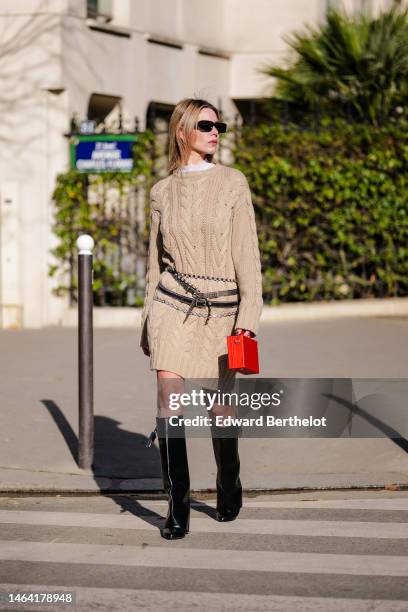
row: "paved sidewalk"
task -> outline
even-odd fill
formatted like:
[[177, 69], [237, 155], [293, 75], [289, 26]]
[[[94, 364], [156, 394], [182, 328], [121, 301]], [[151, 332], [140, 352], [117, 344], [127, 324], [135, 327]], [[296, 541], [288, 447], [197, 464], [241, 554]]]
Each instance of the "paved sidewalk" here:
[[[1, 355], [0, 374], [1, 410], [0, 417], [0, 491], [84, 492], [89, 491], [158, 491], [162, 485], [158, 447], [145, 448], [145, 441], [155, 423], [156, 405], [156, 378], [139, 346], [139, 328], [94, 329], [95, 470], [87, 472], [77, 467], [78, 397], [77, 384], [77, 330], [73, 328], [48, 327], [42, 330], [0, 330]], [[258, 336], [263, 378], [315, 377], [390, 378], [405, 378], [408, 359], [408, 317], [363, 317], [323, 320], [263, 323]], [[407, 441], [382, 437], [369, 439], [240, 439], [240, 448], [244, 490], [280, 489], [371, 487], [408, 485]], [[204, 491], [215, 487], [215, 465], [210, 439], [188, 438], [188, 446], [192, 489]]]

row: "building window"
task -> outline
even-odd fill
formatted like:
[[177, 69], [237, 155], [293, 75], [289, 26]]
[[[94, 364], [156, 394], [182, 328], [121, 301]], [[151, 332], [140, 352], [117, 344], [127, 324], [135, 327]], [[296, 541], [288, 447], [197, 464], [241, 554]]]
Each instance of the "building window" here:
[[87, 0], [87, 17], [93, 19], [107, 23], [113, 19], [113, 0]]

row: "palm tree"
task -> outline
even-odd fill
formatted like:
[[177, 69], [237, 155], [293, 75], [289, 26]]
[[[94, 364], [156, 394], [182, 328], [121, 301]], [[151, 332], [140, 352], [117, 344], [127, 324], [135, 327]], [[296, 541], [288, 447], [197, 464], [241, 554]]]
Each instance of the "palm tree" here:
[[316, 30], [306, 25], [307, 33], [296, 32], [284, 38], [295, 53], [294, 61], [289, 55], [290, 66], [286, 68], [266, 66], [259, 72], [277, 78], [275, 97], [290, 102], [296, 108], [313, 111], [327, 110], [336, 115], [346, 116], [348, 110], [359, 120], [366, 120], [376, 125], [395, 112], [401, 112], [408, 101], [408, 9], [403, 10], [396, 4], [376, 18], [371, 18], [362, 12], [350, 18], [344, 11], [329, 7], [326, 22]]

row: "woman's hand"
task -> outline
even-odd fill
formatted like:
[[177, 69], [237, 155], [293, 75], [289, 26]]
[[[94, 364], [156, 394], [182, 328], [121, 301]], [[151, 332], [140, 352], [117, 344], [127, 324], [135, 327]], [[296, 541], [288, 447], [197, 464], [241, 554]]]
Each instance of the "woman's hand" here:
[[236, 328], [234, 331], [234, 335], [243, 335], [249, 337], [255, 337], [255, 334], [251, 331], [249, 330], [245, 330], [241, 328]]

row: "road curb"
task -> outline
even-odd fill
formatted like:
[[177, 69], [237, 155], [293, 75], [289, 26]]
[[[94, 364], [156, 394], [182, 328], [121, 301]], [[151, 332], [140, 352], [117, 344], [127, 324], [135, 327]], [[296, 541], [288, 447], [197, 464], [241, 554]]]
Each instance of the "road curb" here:
[[[380, 489], [397, 490], [408, 489], [408, 475], [392, 472], [390, 473], [365, 475], [335, 474], [306, 474], [301, 480], [298, 474], [296, 479], [287, 475], [281, 475], [275, 476], [275, 482], [262, 486], [244, 486], [244, 495], [258, 495], [263, 493], [299, 491], [327, 490]], [[111, 494], [130, 494], [163, 495], [162, 480], [158, 478], [131, 479], [111, 478], [100, 478], [96, 477], [94, 481], [89, 478], [80, 483], [63, 483], [65, 478], [61, 478], [60, 483], [54, 482], [45, 484], [38, 481], [34, 483], [18, 483], [10, 481], [6, 484], [0, 480], [0, 496], [15, 495], [76, 495]], [[204, 486], [191, 489], [193, 495], [216, 495], [215, 482], [213, 487]]]
[[[302, 320], [315, 320], [362, 316], [384, 316], [388, 317], [399, 316], [408, 317], [408, 298], [404, 297], [392, 298], [356, 299], [323, 301], [310, 303], [303, 302], [274, 305], [264, 305], [260, 322], [268, 322]], [[93, 323], [95, 328], [113, 328], [128, 327], [135, 328], [141, 325], [141, 308], [123, 307], [93, 307]], [[59, 324], [63, 327], [77, 327], [78, 321], [78, 313], [76, 308], [70, 308], [65, 310], [59, 320]]]

